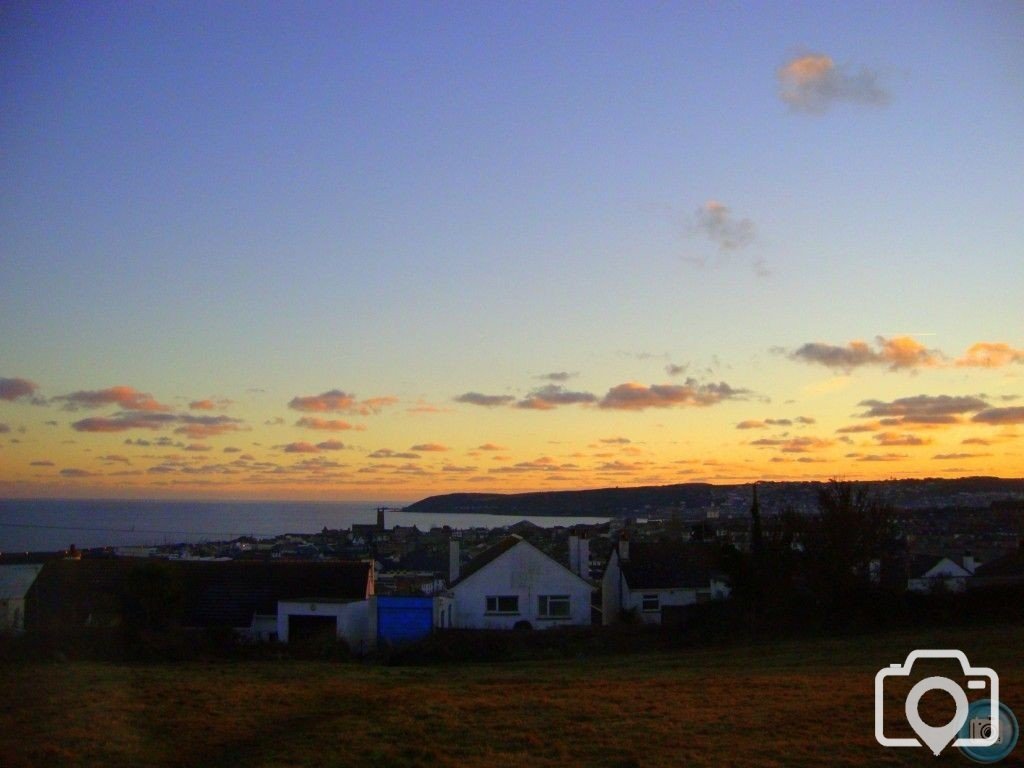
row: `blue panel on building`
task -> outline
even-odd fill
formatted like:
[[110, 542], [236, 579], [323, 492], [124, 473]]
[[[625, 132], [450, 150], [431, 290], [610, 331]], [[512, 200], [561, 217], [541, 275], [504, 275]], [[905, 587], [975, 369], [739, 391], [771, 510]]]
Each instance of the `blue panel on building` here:
[[431, 634], [433, 622], [433, 599], [428, 597], [405, 597], [377, 596], [377, 627], [378, 641], [383, 644], [394, 645], [415, 641]]

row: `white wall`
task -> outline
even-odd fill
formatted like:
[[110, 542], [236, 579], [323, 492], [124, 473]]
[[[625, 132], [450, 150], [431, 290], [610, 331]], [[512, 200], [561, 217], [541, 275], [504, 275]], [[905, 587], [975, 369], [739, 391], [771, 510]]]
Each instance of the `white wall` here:
[[[698, 602], [698, 595], [703, 594], [710, 600], [719, 600], [728, 598], [731, 591], [728, 585], [720, 579], [711, 578], [707, 587], [695, 588], [631, 589], [626, 581], [622, 578], [618, 552], [613, 550], [602, 581], [602, 623], [606, 625], [620, 621], [622, 612], [633, 610], [638, 620], [644, 623], [661, 624], [661, 607], [694, 605]], [[657, 595], [659, 599], [659, 608], [655, 611], [643, 611], [642, 605], [644, 595]]]
[[332, 616], [336, 619], [337, 636], [347, 642], [353, 653], [361, 654], [370, 650], [372, 643], [370, 628], [370, 617], [369, 600], [347, 602], [279, 601], [277, 616], [277, 632], [279, 641], [287, 644], [289, 637], [289, 616]]
[[[566, 625], [589, 625], [591, 621], [591, 585], [525, 541], [521, 541], [482, 569], [472, 574], [450, 590], [452, 610], [452, 626], [459, 628], [498, 629], [512, 629], [518, 622], [527, 621], [535, 630]], [[538, 598], [542, 595], [568, 595], [570, 599], [570, 617], [562, 619], [541, 618], [538, 614]], [[514, 596], [519, 597], [519, 613], [515, 615], [488, 615], [486, 609], [486, 597], [491, 596]], [[438, 610], [447, 610], [446, 601], [439, 601]]]

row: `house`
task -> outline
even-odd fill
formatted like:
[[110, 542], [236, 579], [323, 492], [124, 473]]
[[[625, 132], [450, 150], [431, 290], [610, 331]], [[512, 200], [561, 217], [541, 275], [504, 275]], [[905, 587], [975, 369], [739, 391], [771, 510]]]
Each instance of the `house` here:
[[[48, 561], [27, 594], [26, 623], [29, 628], [43, 630], [120, 625], [123, 619], [123, 606], [135, 583], [147, 588], [145, 579], [157, 578], [178, 602], [180, 625], [193, 628], [227, 627], [250, 640], [278, 640], [282, 619], [288, 627], [291, 615], [306, 616], [309, 605], [361, 603], [374, 594], [374, 571], [370, 562], [274, 562], [241, 560], [225, 561], [140, 561], [133, 559], [98, 559]], [[288, 604], [304, 606], [289, 613]], [[335, 624], [339, 632], [350, 625]], [[365, 638], [353, 636], [353, 640], [361, 644]], [[282, 618], [280, 603], [287, 604]]]
[[679, 542], [652, 543], [631, 542], [623, 535], [610, 556], [602, 578], [602, 623], [606, 625], [620, 622], [626, 612], [634, 615], [644, 623], [661, 624], [666, 610], [670, 611], [689, 605], [727, 598], [731, 592], [725, 577], [714, 572], [711, 551], [703, 545]]
[[929, 593], [939, 590], [959, 593], [966, 590], [968, 581], [973, 577], [976, 567], [975, 559], [970, 555], [955, 557], [932, 555], [917, 555], [910, 560], [907, 584], [907, 591], [922, 593]]
[[487, 549], [461, 568], [458, 555], [458, 539], [452, 541], [452, 570], [448, 591], [437, 601], [436, 626], [444, 628], [499, 629], [528, 628], [542, 629], [570, 625], [589, 625], [591, 621], [591, 596], [594, 588], [588, 581], [517, 535], [510, 535]]
[[0, 565], [0, 634], [19, 634], [24, 631], [25, 597], [43, 567], [41, 563], [27, 563], [23, 564]]
[[1019, 551], [991, 561], [977, 567], [972, 578], [968, 583], [969, 588], [976, 588], [993, 586], [1016, 585], [1024, 584], [1024, 551]]

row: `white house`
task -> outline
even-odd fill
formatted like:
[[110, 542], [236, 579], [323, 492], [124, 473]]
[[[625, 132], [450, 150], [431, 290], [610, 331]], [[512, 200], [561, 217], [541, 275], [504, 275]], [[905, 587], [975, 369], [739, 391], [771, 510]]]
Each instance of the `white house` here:
[[0, 634], [7, 633], [17, 634], [24, 631], [25, 597], [42, 568], [42, 564], [16, 564], [0, 566]]
[[962, 592], [966, 590], [968, 581], [973, 577], [976, 566], [975, 559], [969, 555], [958, 558], [922, 555], [913, 559], [907, 585], [908, 592], [928, 593], [938, 590], [953, 592]]
[[619, 622], [627, 611], [644, 623], [662, 623], [663, 609], [690, 605], [727, 598], [731, 591], [724, 577], [712, 571], [709, 551], [700, 545], [679, 543], [632, 543], [623, 536], [611, 554], [602, 579], [602, 623], [607, 625]]
[[[507, 629], [522, 627], [541, 629], [570, 625], [589, 625], [591, 621], [591, 596], [594, 588], [588, 581], [518, 536], [511, 535], [486, 550], [453, 575], [453, 579], [446, 594], [437, 601], [435, 625], [444, 628]], [[458, 571], [458, 558], [453, 556], [453, 569]], [[453, 551], [457, 552], [458, 542], [453, 540]]]

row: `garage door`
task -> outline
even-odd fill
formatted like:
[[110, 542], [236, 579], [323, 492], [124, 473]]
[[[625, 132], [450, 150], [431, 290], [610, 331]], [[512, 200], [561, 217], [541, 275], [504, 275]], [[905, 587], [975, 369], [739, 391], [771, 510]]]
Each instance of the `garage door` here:
[[377, 632], [378, 640], [381, 644], [394, 645], [415, 641], [431, 634], [433, 622], [433, 599], [428, 597], [393, 597], [377, 596]]

